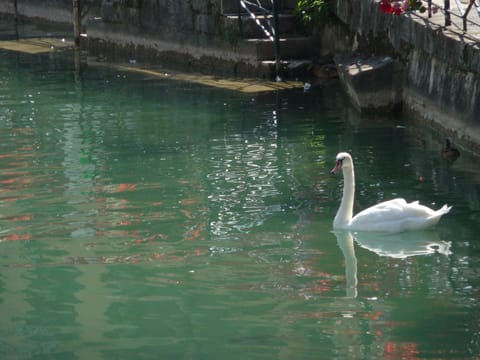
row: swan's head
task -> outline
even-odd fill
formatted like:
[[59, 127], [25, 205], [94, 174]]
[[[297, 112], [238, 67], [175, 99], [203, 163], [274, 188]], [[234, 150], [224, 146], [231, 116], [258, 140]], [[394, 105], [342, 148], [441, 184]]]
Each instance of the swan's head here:
[[342, 152], [337, 154], [336, 159], [336, 164], [334, 168], [331, 171], [332, 174], [336, 174], [340, 169], [348, 167], [352, 167], [353, 162], [350, 154], [349, 154], [345, 152]]

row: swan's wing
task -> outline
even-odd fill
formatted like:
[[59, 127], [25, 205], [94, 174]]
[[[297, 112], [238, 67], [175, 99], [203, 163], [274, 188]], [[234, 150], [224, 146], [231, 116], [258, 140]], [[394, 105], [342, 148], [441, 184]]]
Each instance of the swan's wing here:
[[424, 224], [430, 223], [432, 219], [437, 217], [437, 212], [425, 206], [421, 205], [416, 201], [408, 203], [402, 198], [398, 198], [377, 204], [358, 213], [352, 220], [350, 224], [353, 228], [360, 230], [383, 230], [400, 231], [405, 228], [411, 228], [423, 227]]

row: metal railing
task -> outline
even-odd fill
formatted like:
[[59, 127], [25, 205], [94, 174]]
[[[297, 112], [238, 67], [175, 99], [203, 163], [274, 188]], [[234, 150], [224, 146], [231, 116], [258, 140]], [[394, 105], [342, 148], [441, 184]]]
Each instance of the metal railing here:
[[459, 14], [453, 11], [450, 6], [450, 0], [444, 0], [443, 6], [435, 3], [431, 0], [427, 0], [427, 5], [428, 17], [431, 18], [435, 7], [444, 13], [445, 21], [445, 26], [449, 26], [453, 24], [451, 18], [453, 16], [460, 18], [462, 21], [463, 32], [467, 32], [467, 23], [474, 24], [472, 25], [480, 26], [480, 22], [472, 21], [468, 16], [473, 7], [476, 11], [478, 16], [480, 17], [480, 4], [479, 0], [469, 0], [468, 5], [464, 6], [461, 0], [455, 0], [456, 6]]
[[238, 17], [240, 34], [243, 34], [243, 29], [242, 18], [243, 14], [247, 14], [263, 32], [268, 39], [274, 43], [275, 53], [275, 68], [277, 81], [279, 80], [280, 66], [280, 43], [279, 26], [278, 5], [276, 0], [262, 1], [265, 3], [269, 2], [271, 6], [270, 9], [261, 4], [261, 0], [239, 0], [238, 13]]

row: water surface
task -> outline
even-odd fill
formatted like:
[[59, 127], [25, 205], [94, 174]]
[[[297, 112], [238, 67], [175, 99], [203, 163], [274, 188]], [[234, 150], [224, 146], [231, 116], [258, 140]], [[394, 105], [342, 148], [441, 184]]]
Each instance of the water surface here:
[[[267, 94], [246, 94], [86, 65], [76, 78], [71, 53], [32, 56], [0, 50], [0, 356], [6, 359], [96, 359], [168, 358], [197, 359], [316, 359], [473, 358], [480, 355], [479, 294], [480, 244], [479, 239], [480, 161], [465, 152], [453, 163], [438, 156], [444, 138], [405, 118], [390, 116], [359, 116], [350, 106], [339, 86], [331, 86], [304, 93], [301, 89]], [[357, 192], [356, 211], [398, 195], [437, 208], [446, 203], [453, 205], [451, 213], [444, 217], [434, 231], [379, 238], [332, 231], [332, 223], [341, 195], [341, 178], [329, 175], [337, 151], [351, 151], [356, 165]]]

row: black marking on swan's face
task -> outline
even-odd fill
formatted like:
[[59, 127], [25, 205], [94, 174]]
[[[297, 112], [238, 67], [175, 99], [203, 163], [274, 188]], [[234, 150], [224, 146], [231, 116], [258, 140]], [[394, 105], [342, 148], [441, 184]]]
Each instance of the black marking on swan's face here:
[[335, 167], [331, 170], [331, 174], [336, 174], [342, 167], [344, 158], [339, 158], [341, 159], [337, 159]]

